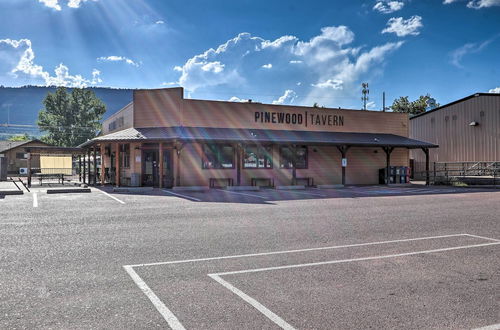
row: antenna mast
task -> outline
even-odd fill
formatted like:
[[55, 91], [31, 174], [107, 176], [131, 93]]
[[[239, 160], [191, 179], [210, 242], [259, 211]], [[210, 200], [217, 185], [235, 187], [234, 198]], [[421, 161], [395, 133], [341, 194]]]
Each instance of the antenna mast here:
[[369, 94], [368, 83], [362, 83], [362, 93], [363, 95], [361, 99], [363, 102], [363, 109], [366, 110], [366, 105], [369, 98], [368, 95]]

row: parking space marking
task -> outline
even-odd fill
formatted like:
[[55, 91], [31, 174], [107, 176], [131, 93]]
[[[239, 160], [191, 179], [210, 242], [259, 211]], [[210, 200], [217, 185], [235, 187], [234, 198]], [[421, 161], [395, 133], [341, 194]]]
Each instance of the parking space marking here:
[[[384, 259], [407, 256], [426, 254], [473, 248], [496, 245], [500, 245], [500, 241], [496, 242], [479, 244], [453, 247], [428, 250], [424, 250], [404, 253], [367, 257], [338, 260], [334, 260], [322, 262], [300, 264], [281, 266], [260, 268], [254, 269], [216, 273], [207, 275], [232, 292], [237, 295], [243, 300], [255, 308], [274, 323], [284, 329], [289, 330], [295, 329], [280, 317], [253, 298], [237, 288], [230, 283], [220, 277], [226, 275], [244, 274], [267, 271], [288, 269], [305, 267], [336, 264]], [[498, 329], [499, 324], [479, 329], [481, 330], [487, 330]]]
[[119, 199], [104, 191], [99, 189], [96, 189], [105, 195], [109, 197], [122, 204], [125, 204], [125, 202]]
[[495, 324], [479, 328], [473, 329], [476, 330], [499, 330], [500, 328], [500, 322], [499, 324]]
[[170, 327], [174, 330], [185, 330], [184, 326], [180, 323], [176, 316], [168, 309], [158, 297], [149, 287], [135, 271], [132, 266], [123, 266], [124, 268], [131, 277], [136, 284], [141, 290], [150, 300], [158, 311], [163, 317], [167, 322]]
[[36, 208], [38, 207], [38, 203], [37, 192], [34, 192], [32, 193], [33, 197], [33, 207]]
[[219, 276], [215, 274], [208, 274], [209, 278], [210, 277], [229, 290], [237, 295], [256, 309], [276, 324], [282, 328], [286, 330], [295, 330], [295, 328], [289, 324], [284, 320], [256, 300], [234, 286], [228, 282], [224, 280]]
[[225, 190], [221, 189], [215, 189], [215, 190], [224, 192], [229, 193], [240, 195], [242, 195], [252, 197], [264, 199], [268, 199], [266, 197], [258, 195], [251, 194], [238, 192]]
[[181, 194], [166, 190], [161, 190], [167, 193], [175, 196], [184, 198], [195, 201], [201, 202], [202, 200], [197, 198], [186, 195]]
[[139, 288], [148, 298], [173, 330], [180, 330], [185, 329], [175, 315], [166, 306], [140, 276], [135, 272], [134, 267], [140, 267], [175, 264], [238, 258], [262, 256], [290, 253], [313, 251], [375, 245], [415, 241], [464, 236], [468, 236], [491, 241], [487, 243], [459, 246], [394, 254], [338, 260], [270, 267], [225, 272], [211, 273], [206, 275], [214, 280], [255, 308], [273, 322], [284, 329], [293, 330], [293, 327], [269, 309], [227, 281], [221, 278], [221, 276], [277, 270], [324, 265], [392, 258], [406, 256], [418, 255], [442, 252], [489, 246], [500, 245], [500, 240], [486, 237], [462, 233], [464, 234], [454, 234], [415, 238], [363, 243], [336, 246], [290, 250], [248, 254], [183, 260], [129, 265], [123, 266], [134, 282]]
[[217, 273], [212, 274], [221, 276], [226, 275], [231, 275], [249, 273], [261, 272], [266, 271], [287, 269], [314, 266], [334, 264], [360, 261], [375, 260], [407, 256], [426, 254], [458, 250], [496, 245], [500, 245], [500, 241], [496, 242], [460, 246], [428, 250], [423, 250], [403, 253], [368, 257], [338, 260], [333, 260], [320, 262], [299, 264], [280, 266], [260, 268], [236, 271], [225, 272]]

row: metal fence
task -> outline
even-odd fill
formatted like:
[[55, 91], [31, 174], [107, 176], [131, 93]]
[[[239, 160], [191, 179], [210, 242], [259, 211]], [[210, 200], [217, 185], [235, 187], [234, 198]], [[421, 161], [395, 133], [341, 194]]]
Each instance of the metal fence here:
[[[431, 167], [429, 175], [430, 176], [431, 184], [442, 184], [446, 185], [459, 184], [493, 185], [496, 186], [500, 184], [500, 162], [434, 162]], [[414, 173], [414, 177], [417, 179], [425, 177], [426, 171], [419, 171]]]

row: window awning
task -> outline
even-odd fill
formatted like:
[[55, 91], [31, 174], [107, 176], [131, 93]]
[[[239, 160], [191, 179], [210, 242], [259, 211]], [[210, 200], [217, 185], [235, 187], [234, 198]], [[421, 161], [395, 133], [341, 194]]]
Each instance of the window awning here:
[[261, 144], [265, 143], [284, 144], [329, 145], [341, 145], [367, 147], [387, 147], [420, 148], [437, 148], [437, 145], [392, 134], [378, 133], [323, 132], [310, 131], [248, 129], [191, 127], [170, 127], [166, 128], [131, 128], [98, 137], [83, 144], [79, 147], [84, 147], [101, 142], [145, 142], [168, 141], [195, 142], [227, 142], [256, 143]]

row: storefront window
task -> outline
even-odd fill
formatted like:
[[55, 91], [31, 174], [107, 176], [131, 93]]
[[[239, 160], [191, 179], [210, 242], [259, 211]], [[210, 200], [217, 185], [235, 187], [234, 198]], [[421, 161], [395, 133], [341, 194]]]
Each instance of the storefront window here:
[[243, 168], [272, 168], [272, 147], [268, 146], [269, 147], [255, 146], [247, 146], [244, 148], [243, 161]]
[[[293, 168], [293, 148], [287, 147], [280, 147], [280, 168]], [[295, 147], [296, 153], [296, 158], [295, 160], [297, 169], [306, 169], [308, 166], [307, 151], [308, 151], [306, 146]]]
[[234, 150], [232, 146], [225, 145], [219, 144], [203, 144], [203, 152], [202, 169], [227, 169], [234, 168]]
[[124, 168], [130, 168], [130, 144], [124, 144], [120, 146], [121, 148], [120, 156], [121, 160], [121, 167]]

